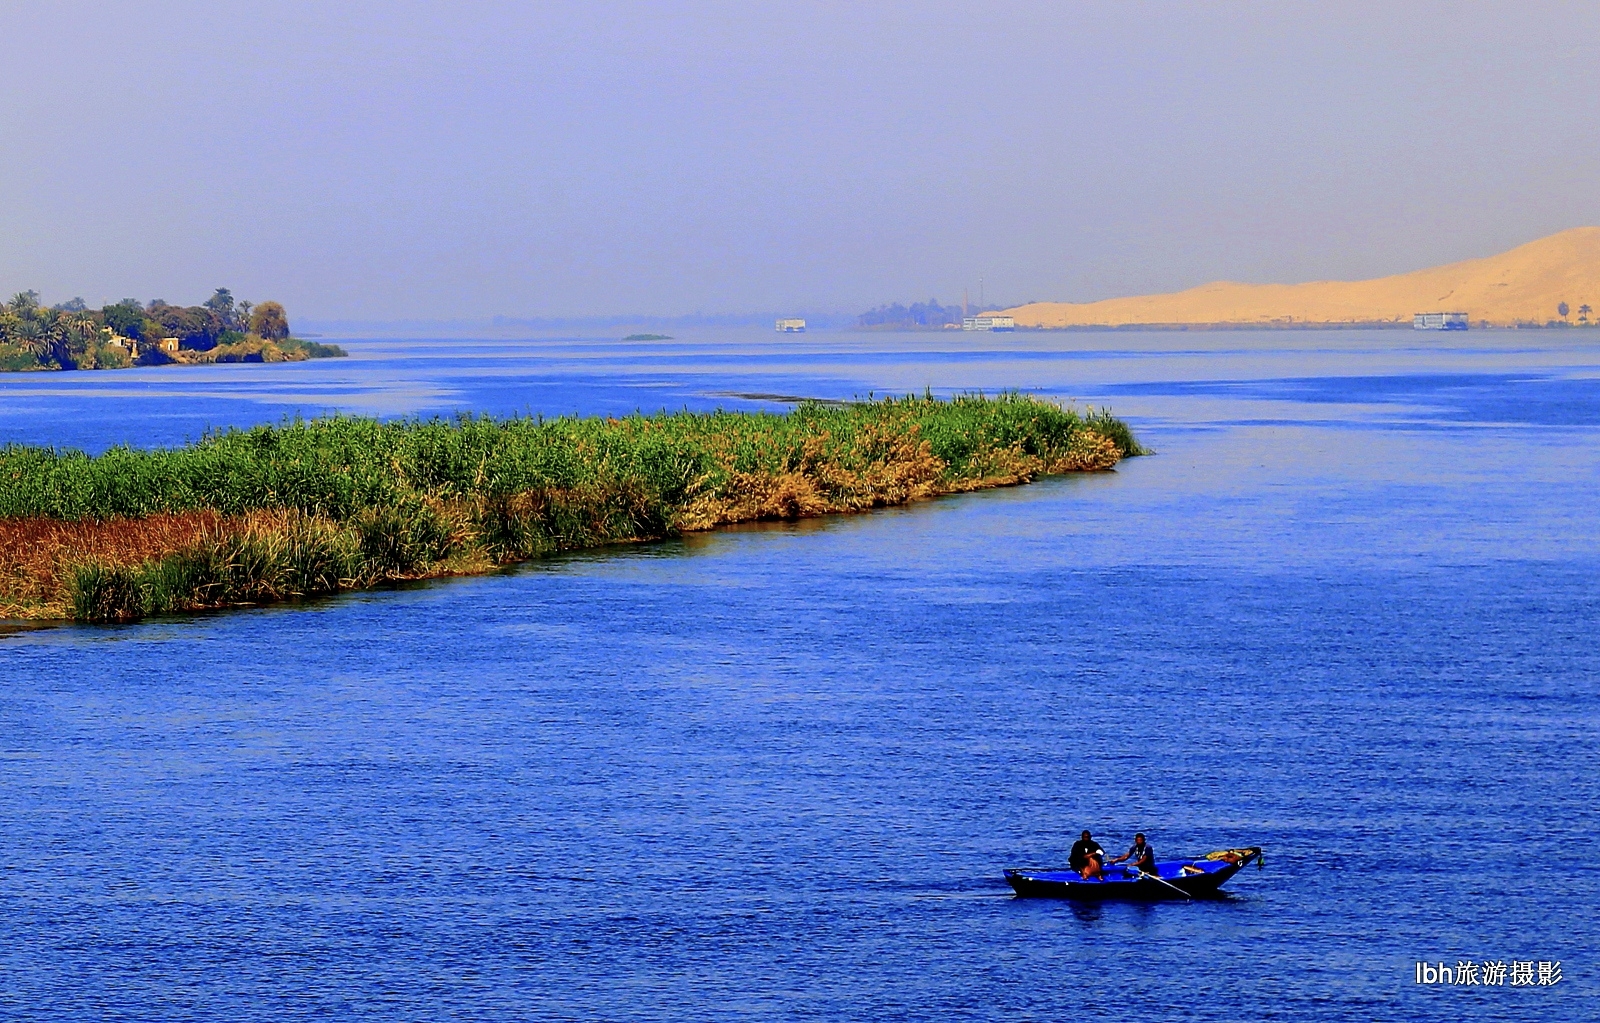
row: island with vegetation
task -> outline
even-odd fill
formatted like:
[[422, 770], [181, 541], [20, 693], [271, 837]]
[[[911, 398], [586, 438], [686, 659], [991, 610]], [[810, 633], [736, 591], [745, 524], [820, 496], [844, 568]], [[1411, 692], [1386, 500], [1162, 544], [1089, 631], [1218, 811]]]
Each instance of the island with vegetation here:
[[202, 305], [182, 308], [158, 299], [145, 304], [130, 298], [97, 310], [89, 308], [81, 298], [50, 307], [43, 306], [36, 291], [20, 292], [0, 307], [0, 371], [107, 369], [154, 365], [293, 361], [346, 355], [341, 347], [293, 337], [283, 305], [276, 302], [236, 302], [228, 289], [220, 288]]
[[1023, 483], [1051, 474], [1109, 470], [1122, 458], [1143, 453], [1125, 424], [1104, 411], [1081, 412], [1026, 395], [940, 399], [929, 396], [841, 404], [804, 403], [788, 414], [717, 411], [608, 418], [401, 420], [336, 417], [216, 433], [186, 447], [150, 450], [119, 447], [94, 457], [70, 450], [12, 445], [0, 448], [0, 617], [125, 622], [157, 614], [272, 602], [426, 577], [474, 574], [553, 552], [669, 537], [728, 524], [862, 511], [955, 493]]
[[672, 336], [658, 333], [635, 333], [622, 338], [623, 341], [631, 342], [672, 340]]

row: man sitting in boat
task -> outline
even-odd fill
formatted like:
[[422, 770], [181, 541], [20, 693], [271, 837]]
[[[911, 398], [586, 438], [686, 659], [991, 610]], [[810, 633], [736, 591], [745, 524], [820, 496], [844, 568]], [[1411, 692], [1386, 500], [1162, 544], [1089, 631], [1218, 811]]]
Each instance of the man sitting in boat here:
[[1147, 843], [1145, 833], [1136, 833], [1133, 844], [1125, 855], [1107, 861], [1114, 864], [1132, 860], [1132, 867], [1139, 872], [1159, 876], [1153, 851]]
[[1079, 841], [1072, 846], [1069, 858], [1069, 869], [1079, 872], [1083, 878], [1088, 879], [1099, 875], [1102, 871], [1105, 855], [1101, 846], [1093, 840], [1090, 831], [1084, 830]]

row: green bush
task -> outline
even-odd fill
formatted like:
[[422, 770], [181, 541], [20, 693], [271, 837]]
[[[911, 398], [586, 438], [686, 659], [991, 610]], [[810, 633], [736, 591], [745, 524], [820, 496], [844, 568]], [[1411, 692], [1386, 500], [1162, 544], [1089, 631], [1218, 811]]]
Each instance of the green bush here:
[[83, 621], [100, 622], [141, 618], [148, 612], [140, 582], [141, 568], [108, 566], [97, 562], [88, 562], [71, 567], [67, 583], [72, 618]]
[[0, 371], [21, 371], [47, 368], [34, 354], [19, 346], [15, 345], [0, 343]]
[[450, 556], [456, 547], [450, 525], [439, 512], [414, 499], [405, 506], [368, 509], [357, 520], [360, 552], [364, 560], [364, 572], [376, 578], [401, 578], [413, 575]]
[[348, 353], [340, 346], [336, 344], [326, 344], [299, 338], [288, 337], [274, 343], [286, 353], [303, 353], [306, 357], [314, 359], [336, 357], [345, 357]]

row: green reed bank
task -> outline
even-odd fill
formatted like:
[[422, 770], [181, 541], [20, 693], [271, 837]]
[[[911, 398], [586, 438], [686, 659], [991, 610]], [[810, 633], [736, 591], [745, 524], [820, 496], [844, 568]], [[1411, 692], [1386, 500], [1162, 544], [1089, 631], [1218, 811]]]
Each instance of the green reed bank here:
[[1025, 395], [926, 397], [839, 404], [803, 403], [790, 413], [690, 412], [621, 418], [384, 420], [338, 417], [217, 433], [183, 448], [149, 450], [115, 448], [101, 455], [17, 445], [0, 448], [0, 616], [117, 622], [155, 614], [293, 599], [407, 579], [477, 573], [551, 552], [661, 538], [733, 523], [862, 511], [954, 493], [1024, 483], [1052, 473], [1111, 470], [1121, 458], [1144, 453], [1125, 424], [1104, 411], [1082, 412]]

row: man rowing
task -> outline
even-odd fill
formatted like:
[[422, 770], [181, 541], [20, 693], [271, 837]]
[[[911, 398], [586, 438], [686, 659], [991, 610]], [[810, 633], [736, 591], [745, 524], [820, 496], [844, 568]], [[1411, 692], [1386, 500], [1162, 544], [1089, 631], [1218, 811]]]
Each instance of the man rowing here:
[[1127, 853], [1122, 856], [1111, 859], [1109, 863], [1116, 864], [1126, 862], [1131, 860], [1133, 868], [1142, 874], [1148, 874], [1159, 877], [1153, 851], [1146, 841], [1146, 836], [1141, 832], [1135, 834], [1133, 844]]

